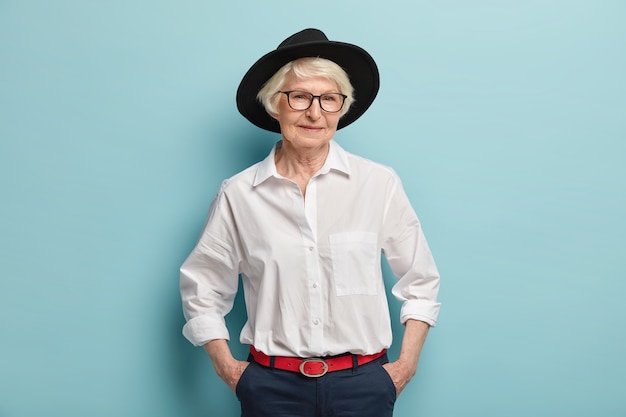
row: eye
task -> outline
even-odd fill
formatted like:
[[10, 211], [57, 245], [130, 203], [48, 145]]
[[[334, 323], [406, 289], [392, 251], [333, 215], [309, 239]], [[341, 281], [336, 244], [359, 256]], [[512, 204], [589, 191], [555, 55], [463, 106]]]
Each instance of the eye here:
[[297, 100], [309, 100], [311, 95], [305, 92], [292, 92], [290, 96], [291, 96], [292, 99]]

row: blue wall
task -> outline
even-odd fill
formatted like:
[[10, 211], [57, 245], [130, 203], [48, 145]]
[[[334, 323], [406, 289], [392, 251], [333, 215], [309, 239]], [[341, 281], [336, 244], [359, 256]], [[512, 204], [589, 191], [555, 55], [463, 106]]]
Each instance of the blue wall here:
[[[626, 416], [626, 396], [626, 255], [626, 4], [622, 1], [390, 1], [369, 5], [360, 0], [303, 2], [277, 0], [270, 2], [157, 1], [0, 0], [0, 417], [238, 416], [237, 400], [217, 378], [204, 352], [189, 345], [179, 333], [183, 322], [178, 295], [178, 268], [195, 243], [211, 200], [221, 180], [264, 157], [277, 137], [250, 126], [236, 111], [233, 98], [239, 81], [251, 63], [296, 30], [311, 26], [322, 28], [331, 38], [360, 44], [376, 58], [382, 74], [381, 94], [367, 115], [335, 137], [346, 149], [395, 167], [422, 221], [443, 277], [439, 326], [431, 332], [418, 373], [397, 403], [397, 417]], [[229, 323], [235, 334], [243, 319], [240, 301]], [[396, 341], [401, 337], [395, 303]]]

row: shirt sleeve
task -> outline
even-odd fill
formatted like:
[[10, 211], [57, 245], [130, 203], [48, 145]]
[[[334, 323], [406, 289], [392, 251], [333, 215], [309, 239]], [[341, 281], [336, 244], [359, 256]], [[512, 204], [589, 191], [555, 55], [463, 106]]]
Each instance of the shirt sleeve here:
[[409, 319], [421, 320], [432, 326], [436, 325], [440, 304], [437, 299], [440, 282], [439, 273], [422, 229], [421, 224], [410, 203], [403, 189], [399, 178], [395, 176], [388, 198], [388, 204], [385, 214], [383, 232], [383, 251], [394, 274], [398, 277], [398, 281], [392, 288], [393, 295], [403, 303], [400, 315], [400, 319], [403, 324]]
[[213, 202], [204, 228], [196, 246], [180, 268], [180, 290], [184, 315], [186, 320], [183, 330], [184, 335], [193, 345], [200, 346], [214, 339], [229, 339], [229, 333], [226, 326], [224, 317], [232, 308], [238, 286], [239, 266], [239, 253], [236, 234], [236, 229], [222, 184], [222, 188]]

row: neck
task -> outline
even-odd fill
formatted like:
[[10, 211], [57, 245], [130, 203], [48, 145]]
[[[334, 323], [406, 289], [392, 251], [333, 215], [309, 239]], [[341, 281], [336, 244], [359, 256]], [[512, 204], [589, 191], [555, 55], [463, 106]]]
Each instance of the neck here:
[[295, 149], [288, 141], [282, 141], [275, 154], [275, 161], [277, 172], [284, 177], [290, 179], [298, 184], [304, 197], [306, 190], [309, 181], [314, 174], [321, 169], [325, 162], [329, 151], [330, 146], [327, 142], [322, 146], [318, 148]]
[[292, 176], [307, 176], [309, 178], [322, 168], [326, 160], [329, 150], [330, 145], [326, 143], [320, 147], [313, 148], [297, 149], [292, 146], [288, 141], [282, 141], [275, 154], [275, 161], [278, 173], [285, 177], [293, 179]]

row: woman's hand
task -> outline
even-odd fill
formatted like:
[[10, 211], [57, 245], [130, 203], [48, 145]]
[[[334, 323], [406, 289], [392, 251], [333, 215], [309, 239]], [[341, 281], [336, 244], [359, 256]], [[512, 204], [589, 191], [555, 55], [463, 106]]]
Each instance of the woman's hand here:
[[415, 320], [408, 320], [405, 324], [405, 331], [399, 357], [397, 361], [388, 363], [383, 366], [390, 375], [393, 382], [396, 388], [396, 393], [398, 396], [410, 381], [416, 372], [421, 351], [430, 327], [427, 323]]
[[226, 340], [219, 339], [208, 342], [204, 347], [211, 359], [217, 374], [229, 387], [234, 393], [236, 390], [236, 386], [244, 371], [249, 364], [249, 362], [236, 360], [232, 355]]
[[242, 361], [234, 360], [224, 364], [220, 364], [218, 370], [218, 365], [214, 363], [215, 368], [218, 375], [229, 387], [233, 392], [236, 392], [236, 388], [239, 381], [243, 373], [249, 364], [250, 363], [246, 361]]
[[383, 367], [389, 374], [396, 388], [396, 395], [399, 396], [402, 391], [411, 380], [415, 373], [416, 369], [406, 364], [400, 360], [388, 363], [383, 365]]

